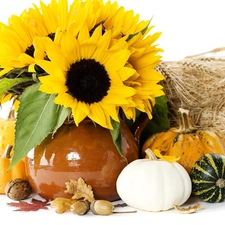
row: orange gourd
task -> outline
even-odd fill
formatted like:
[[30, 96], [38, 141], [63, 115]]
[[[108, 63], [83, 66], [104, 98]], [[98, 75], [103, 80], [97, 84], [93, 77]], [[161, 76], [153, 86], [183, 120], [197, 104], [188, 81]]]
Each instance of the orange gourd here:
[[189, 173], [194, 164], [203, 154], [214, 153], [225, 155], [225, 134], [213, 128], [203, 128], [194, 126], [192, 122], [191, 118], [189, 114], [189, 110], [186, 110], [181, 108], [178, 110], [179, 122], [179, 128], [173, 127], [166, 131], [157, 133], [150, 136], [145, 142], [142, 147], [143, 152], [142, 157], [146, 157], [144, 152], [147, 148], [154, 149], [159, 149], [162, 155], [168, 155], [181, 158], [178, 161], [187, 171]]
[[1, 156], [6, 148], [7, 145], [14, 145], [14, 141], [15, 125], [15, 121], [16, 121], [15, 117], [15, 113], [13, 109], [11, 109], [9, 113], [7, 118], [6, 119], [2, 118], [0, 118], [0, 156]]
[[25, 167], [25, 163], [24, 159], [20, 161], [14, 166], [13, 166], [11, 170], [8, 171], [8, 168], [10, 164], [11, 160], [11, 154], [12, 146], [10, 145], [8, 145], [5, 151], [0, 158], [0, 194], [5, 194], [5, 188], [8, 182], [16, 178], [28, 179], [27, 178], [27, 176]]

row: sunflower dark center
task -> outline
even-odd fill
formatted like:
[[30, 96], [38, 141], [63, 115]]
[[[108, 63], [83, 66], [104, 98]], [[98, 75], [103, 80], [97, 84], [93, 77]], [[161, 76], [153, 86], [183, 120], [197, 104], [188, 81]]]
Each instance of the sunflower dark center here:
[[71, 65], [70, 69], [67, 73], [67, 76], [66, 85], [68, 88], [68, 92], [75, 98], [79, 101], [83, 102], [87, 104], [91, 104], [99, 102], [106, 96], [108, 91], [110, 87], [110, 79], [106, 70], [105, 71], [105, 67], [98, 62], [93, 59], [83, 59], [81, 60], [76, 62]]

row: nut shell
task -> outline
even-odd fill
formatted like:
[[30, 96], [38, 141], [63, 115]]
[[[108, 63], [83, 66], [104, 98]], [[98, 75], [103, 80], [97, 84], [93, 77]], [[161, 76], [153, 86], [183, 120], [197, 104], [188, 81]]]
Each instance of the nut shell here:
[[11, 199], [16, 200], [21, 200], [25, 199], [29, 197], [33, 191], [31, 186], [27, 180], [19, 178], [17, 178], [8, 182], [6, 186], [5, 191], [6, 195]]
[[114, 205], [109, 201], [105, 200], [96, 200], [92, 202], [91, 201], [90, 208], [93, 214], [98, 215], [108, 215], [112, 214], [114, 209]]
[[82, 215], [86, 214], [89, 210], [90, 209], [90, 205], [89, 202], [88, 202], [84, 200], [79, 200], [81, 201], [78, 201], [74, 203], [70, 206], [70, 210], [73, 214]]

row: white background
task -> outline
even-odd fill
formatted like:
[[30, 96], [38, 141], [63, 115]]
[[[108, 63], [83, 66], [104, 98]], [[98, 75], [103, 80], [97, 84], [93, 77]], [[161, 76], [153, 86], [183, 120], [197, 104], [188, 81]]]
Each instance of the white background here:
[[[117, 2], [126, 9], [132, 9], [136, 13], [140, 14], [141, 19], [152, 19], [152, 23], [155, 27], [154, 31], [161, 32], [163, 33], [158, 41], [159, 46], [164, 49], [163, 60], [178, 60], [184, 58], [185, 56], [192, 55], [208, 51], [218, 47], [225, 47], [225, 14], [224, 10], [225, 2], [224, 0], [118, 0]], [[16, 0], [0, 0], [0, 21], [7, 22], [8, 17], [12, 14], [19, 14], [26, 8], [32, 6], [32, 3], [39, 4], [39, 0], [24, 0], [20, 1]], [[47, 4], [50, 0], [43, 0]], [[73, 0], [69, 0], [70, 3]]]
[[[184, 58], [185, 56], [192, 55], [208, 51], [218, 47], [225, 47], [225, 0], [135, 0], [118, 0], [119, 5], [124, 5], [126, 9], [133, 9], [135, 13], [139, 13], [142, 19], [152, 19], [152, 25], [156, 26], [153, 31], [162, 32], [161, 36], [157, 43], [164, 49], [163, 60], [178, 60]], [[57, 215], [52, 209], [50, 212], [44, 210], [36, 212], [26, 213], [12, 212], [11, 208], [6, 206], [6, 203], [11, 201], [4, 196], [0, 196], [0, 218], [1, 223], [5, 219], [15, 224], [22, 221], [23, 224], [39, 224], [43, 221], [52, 224], [78, 224], [82, 223], [99, 224], [121, 224], [134, 222], [136, 224], [144, 220], [148, 224], [154, 223], [153, 220], [157, 220], [159, 223], [174, 224], [196, 224], [196, 221], [200, 220], [206, 224], [211, 224], [219, 219], [222, 221], [225, 207], [225, 203], [217, 204], [203, 204], [200, 211], [191, 215], [185, 215], [177, 214], [174, 210], [160, 213], [150, 213], [140, 212], [136, 214], [119, 214], [108, 217], [94, 216], [88, 216], [80, 217], [69, 214]], [[26, 8], [35, 3], [39, 4], [39, 0], [0, 0], [0, 21], [6, 23], [8, 18], [12, 14], [20, 14]], [[47, 3], [47, 0], [42, 0]]]

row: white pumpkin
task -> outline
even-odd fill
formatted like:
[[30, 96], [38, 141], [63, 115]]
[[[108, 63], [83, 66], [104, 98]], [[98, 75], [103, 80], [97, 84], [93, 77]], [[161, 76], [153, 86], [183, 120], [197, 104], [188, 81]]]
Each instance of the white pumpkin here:
[[121, 199], [128, 205], [132, 207], [140, 210], [149, 211], [163, 211], [168, 210], [174, 207], [174, 205], [181, 205], [187, 201], [191, 194], [192, 189], [192, 185], [190, 177], [186, 170], [179, 163], [175, 162], [170, 162], [160, 159], [159, 160], [150, 149], [145, 150], [150, 159], [138, 159], [134, 161], [129, 164], [122, 170], [117, 179], [116, 185], [117, 191]]

